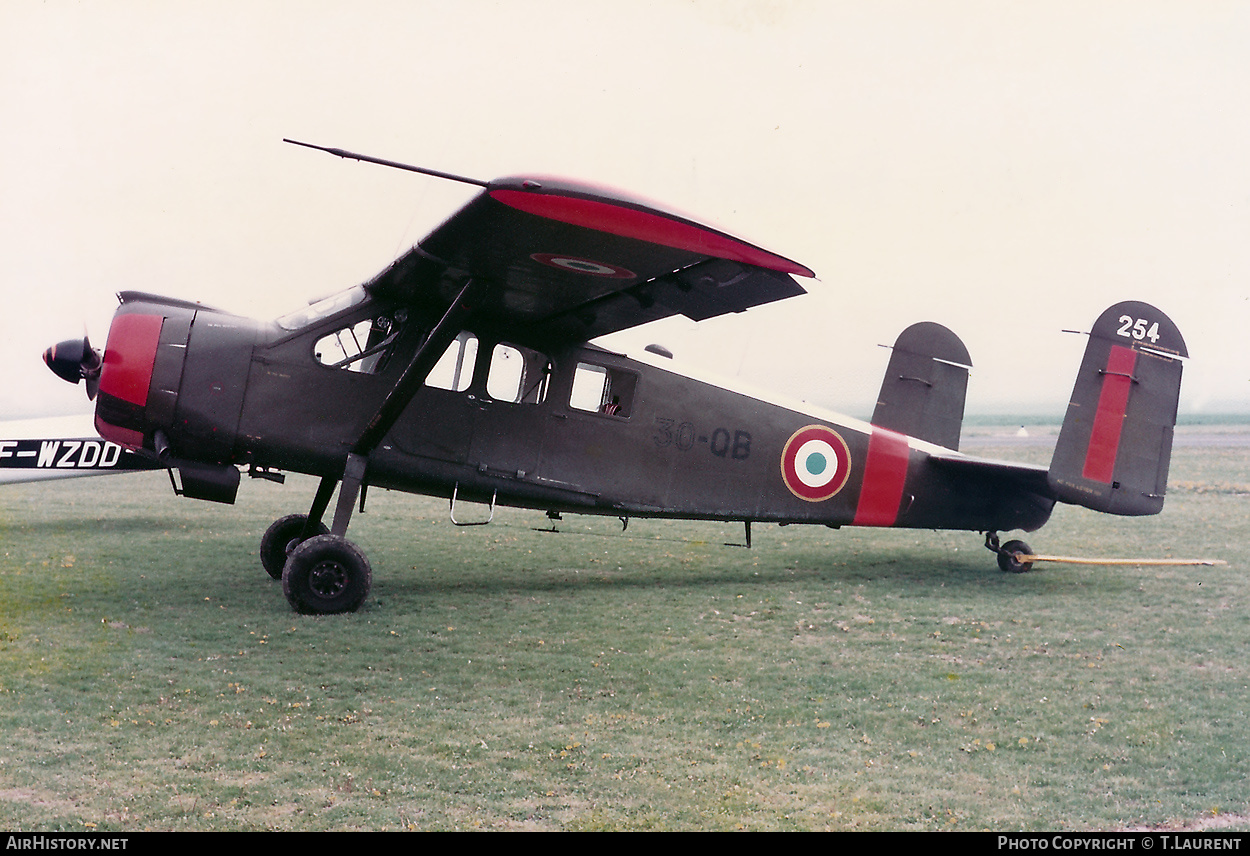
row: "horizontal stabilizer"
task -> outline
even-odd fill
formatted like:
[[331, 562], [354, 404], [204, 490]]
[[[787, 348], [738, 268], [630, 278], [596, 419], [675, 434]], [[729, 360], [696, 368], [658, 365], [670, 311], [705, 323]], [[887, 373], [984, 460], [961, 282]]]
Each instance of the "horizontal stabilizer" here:
[[872, 424], [951, 449], [958, 449], [971, 359], [966, 348], [957, 335], [942, 325], [932, 322], [920, 322], [905, 329], [896, 340], [874, 412]]
[[1121, 515], [1157, 514], [1163, 506], [1182, 372], [1181, 358], [1188, 356], [1184, 341], [1174, 323], [1158, 309], [1145, 303], [1129, 301], [1112, 306], [1099, 317], [1092, 328], [1050, 468], [1049, 479], [1052, 490], [1061, 501]]

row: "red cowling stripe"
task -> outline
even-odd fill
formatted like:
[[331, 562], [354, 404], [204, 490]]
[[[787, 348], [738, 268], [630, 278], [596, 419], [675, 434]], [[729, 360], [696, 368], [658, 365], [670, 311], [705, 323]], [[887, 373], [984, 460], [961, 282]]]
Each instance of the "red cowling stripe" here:
[[111, 326], [103, 361], [99, 391], [143, 408], [146, 403], [161, 330], [164, 319], [162, 315], [126, 314], [115, 318]]

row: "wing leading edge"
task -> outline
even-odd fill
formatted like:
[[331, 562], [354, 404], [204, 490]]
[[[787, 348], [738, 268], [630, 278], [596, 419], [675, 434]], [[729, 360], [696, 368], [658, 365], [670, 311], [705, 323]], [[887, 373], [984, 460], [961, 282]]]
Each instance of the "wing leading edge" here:
[[679, 313], [697, 321], [806, 293], [791, 277], [814, 275], [808, 268], [729, 235], [645, 203], [599, 189], [560, 180], [511, 178], [491, 181], [481, 193], [365, 286], [373, 293], [412, 304], [446, 307], [469, 279], [486, 283], [473, 313], [475, 318], [535, 341], [583, 341]]

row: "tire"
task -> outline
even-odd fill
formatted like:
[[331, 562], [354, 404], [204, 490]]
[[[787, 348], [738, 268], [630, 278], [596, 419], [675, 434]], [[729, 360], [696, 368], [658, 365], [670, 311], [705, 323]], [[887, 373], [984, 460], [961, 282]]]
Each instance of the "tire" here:
[[[287, 559], [299, 543], [307, 520], [307, 515], [296, 514], [277, 519], [268, 529], [261, 538], [260, 555], [262, 566], [272, 579], [281, 580]], [[318, 534], [327, 534], [330, 530], [323, 524], [319, 524]]]
[[1033, 555], [1031, 548], [1025, 542], [1018, 540], [1012, 540], [1003, 545], [998, 552], [998, 565], [1002, 571], [1010, 573], [1026, 573], [1032, 568], [1032, 562], [1021, 562], [1016, 559], [1017, 554]]
[[365, 555], [353, 543], [333, 534], [322, 534], [307, 540], [297, 546], [288, 558], [282, 576], [283, 590], [293, 609], [300, 614], [333, 614], [356, 611], [367, 596], [371, 586], [371, 568]]

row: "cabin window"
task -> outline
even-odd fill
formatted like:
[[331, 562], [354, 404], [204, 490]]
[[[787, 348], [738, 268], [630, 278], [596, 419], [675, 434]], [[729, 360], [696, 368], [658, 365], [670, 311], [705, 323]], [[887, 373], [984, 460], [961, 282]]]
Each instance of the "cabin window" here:
[[461, 332], [449, 346], [428, 376], [425, 382], [427, 386], [458, 392], [468, 389], [472, 380], [478, 348], [478, 341], [476, 336], [468, 332]]
[[490, 369], [487, 379], [487, 392], [494, 400], [514, 403], [539, 404], [545, 399], [551, 372], [551, 362], [545, 355], [530, 349], [503, 343], [496, 345], [492, 353]]
[[342, 328], [318, 340], [313, 348], [318, 363], [330, 368], [337, 368], [365, 374], [376, 374], [384, 369], [399, 331], [401, 318], [398, 312], [395, 317], [383, 315], [370, 319], [364, 319], [350, 326]]
[[578, 363], [575, 371], [569, 405], [575, 409], [623, 418], [629, 417], [632, 412], [633, 401], [638, 379], [634, 373], [587, 363]]

